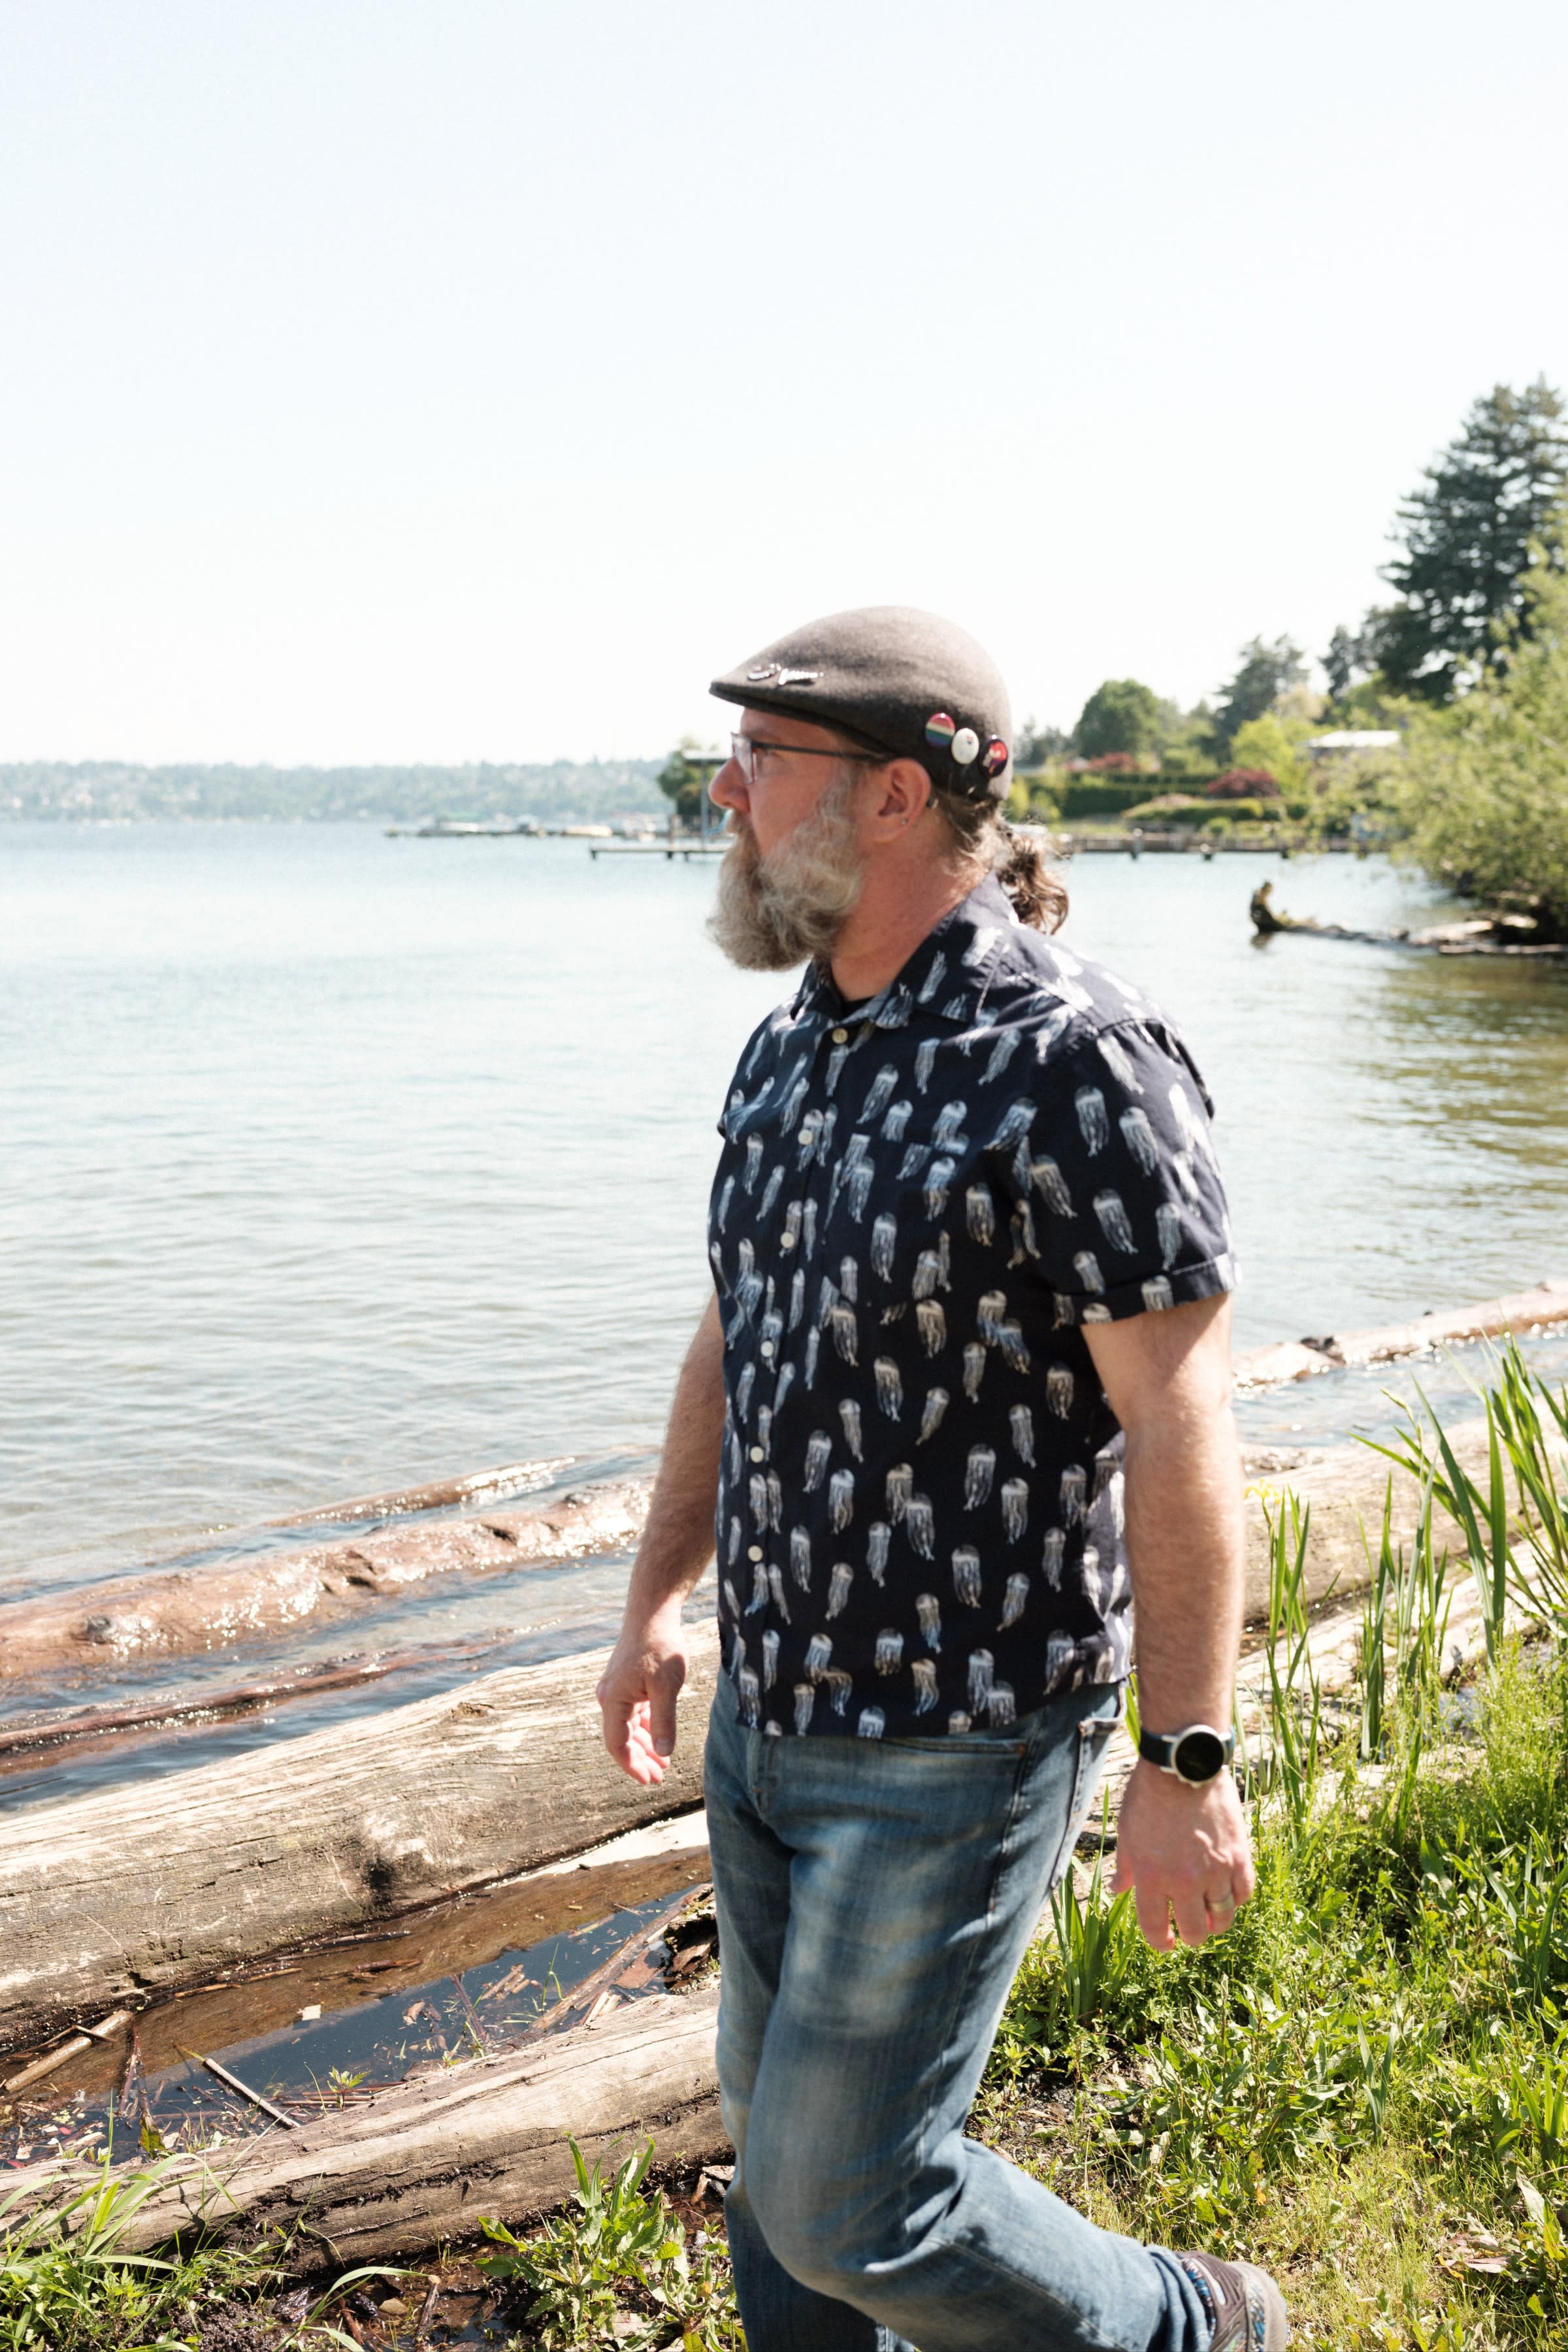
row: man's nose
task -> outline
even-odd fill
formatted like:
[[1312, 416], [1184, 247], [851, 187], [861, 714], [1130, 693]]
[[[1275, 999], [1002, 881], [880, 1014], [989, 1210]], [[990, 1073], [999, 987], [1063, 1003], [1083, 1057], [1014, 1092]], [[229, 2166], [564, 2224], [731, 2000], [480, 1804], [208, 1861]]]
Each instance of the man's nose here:
[[724, 809], [743, 812], [747, 805], [745, 780], [737, 761], [731, 756], [716, 772], [709, 787], [709, 796], [714, 804]]

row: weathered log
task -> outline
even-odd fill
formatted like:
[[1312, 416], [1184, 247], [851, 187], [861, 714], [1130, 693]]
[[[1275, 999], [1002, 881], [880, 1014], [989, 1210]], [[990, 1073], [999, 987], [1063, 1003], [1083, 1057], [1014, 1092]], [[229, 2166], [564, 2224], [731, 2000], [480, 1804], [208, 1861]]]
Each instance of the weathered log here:
[[1288, 1382], [1347, 1367], [1362, 1367], [1418, 1355], [1438, 1346], [1459, 1344], [1568, 1322], [1568, 1281], [1547, 1279], [1532, 1288], [1458, 1309], [1442, 1310], [1396, 1325], [1271, 1345], [1238, 1353], [1234, 1361], [1237, 1385], [1246, 1388]]
[[[198, 2223], [232, 2241], [271, 2228], [305, 2231], [343, 2263], [395, 2258], [476, 2231], [480, 2215], [514, 2225], [564, 2200], [574, 2183], [569, 2139], [608, 2167], [651, 2137], [661, 2163], [715, 2156], [727, 2147], [719, 2110], [714, 2050], [717, 1990], [645, 2000], [605, 2020], [505, 2057], [467, 2062], [395, 2086], [278, 2137], [175, 2159], [119, 2242], [127, 2252], [144, 2251]], [[13, 2172], [6, 2186], [18, 2201], [46, 2201], [92, 2177], [90, 2167], [68, 2162]]]
[[69, 1662], [87, 1663], [212, 1651], [249, 1636], [278, 1633], [304, 1622], [330, 1623], [438, 1574], [508, 1571], [622, 1549], [637, 1540], [647, 1511], [647, 1480], [589, 1486], [531, 1510], [397, 1528], [301, 1549], [124, 1579], [0, 1606], [0, 1677], [32, 1674]]
[[263, 1522], [272, 1528], [380, 1518], [511, 1497], [570, 1467], [574, 1457], [567, 1456], [517, 1463], [330, 1504]]
[[10, 1815], [0, 1825], [0, 2049], [26, 2045], [87, 2013], [202, 1979], [298, 1941], [383, 1920], [577, 1852], [627, 1827], [682, 1810], [700, 1798], [700, 1711], [714, 1685], [717, 1630], [693, 1626], [684, 1739], [662, 1786], [643, 1790], [615, 1769], [603, 1751], [595, 1691], [605, 1652], [478, 1677], [461, 1689], [161, 1780]]

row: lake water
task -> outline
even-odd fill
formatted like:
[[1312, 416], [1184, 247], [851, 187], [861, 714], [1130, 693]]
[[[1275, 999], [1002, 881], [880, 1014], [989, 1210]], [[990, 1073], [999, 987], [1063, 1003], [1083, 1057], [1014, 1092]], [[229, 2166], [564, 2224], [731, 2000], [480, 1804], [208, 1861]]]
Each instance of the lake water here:
[[[0, 1590], [9, 1596], [152, 1559], [195, 1534], [496, 1462], [570, 1455], [595, 1471], [644, 1459], [658, 1442], [673, 1373], [705, 1294], [703, 1218], [717, 1113], [738, 1046], [781, 986], [730, 969], [704, 937], [712, 869], [658, 860], [591, 861], [582, 842], [393, 839], [370, 827], [0, 827], [0, 1041], [5, 1105], [0, 1307], [7, 1394], [0, 1463]], [[1352, 1327], [1468, 1301], [1568, 1270], [1568, 982], [1559, 968], [1448, 960], [1294, 937], [1251, 944], [1247, 898], [1266, 872], [1291, 910], [1363, 924], [1411, 920], [1439, 903], [1418, 878], [1376, 861], [1227, 856], [1080, 859], [1068, 937], [1151, 990], [1183, 1024], [1214, 1092], [1242, 1261], [1241, 1343]]]

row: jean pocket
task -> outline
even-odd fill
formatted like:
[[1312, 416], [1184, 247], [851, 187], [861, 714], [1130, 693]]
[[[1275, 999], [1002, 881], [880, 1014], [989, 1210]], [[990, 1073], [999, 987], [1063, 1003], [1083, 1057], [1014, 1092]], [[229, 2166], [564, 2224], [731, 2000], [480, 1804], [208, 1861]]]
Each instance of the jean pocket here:
[[1115, 1713], [1088, 1715], [1078, 1724], [1070, 1797], [1059, 1845], [1048, 1876], [1047, 1891], [1054, 1890], [1062, 1878], [1097, 1790], [1110, 1738], [1121, 1720], [1120, 1693]]

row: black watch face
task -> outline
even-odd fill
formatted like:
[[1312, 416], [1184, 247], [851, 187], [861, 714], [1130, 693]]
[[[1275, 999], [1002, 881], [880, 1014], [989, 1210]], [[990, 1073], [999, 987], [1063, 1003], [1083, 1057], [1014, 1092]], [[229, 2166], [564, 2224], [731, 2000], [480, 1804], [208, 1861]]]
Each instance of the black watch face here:
[[1186, 1733], [1176, 1744], [1172, 1761], [1179, 1775], [1189, 1781], [1203, 1782], [1215, 1779], [1223, 1769], [1226, 1759], [1226, 1744], [1220, 1737], [1207, 1729], [1195, 1729]]

